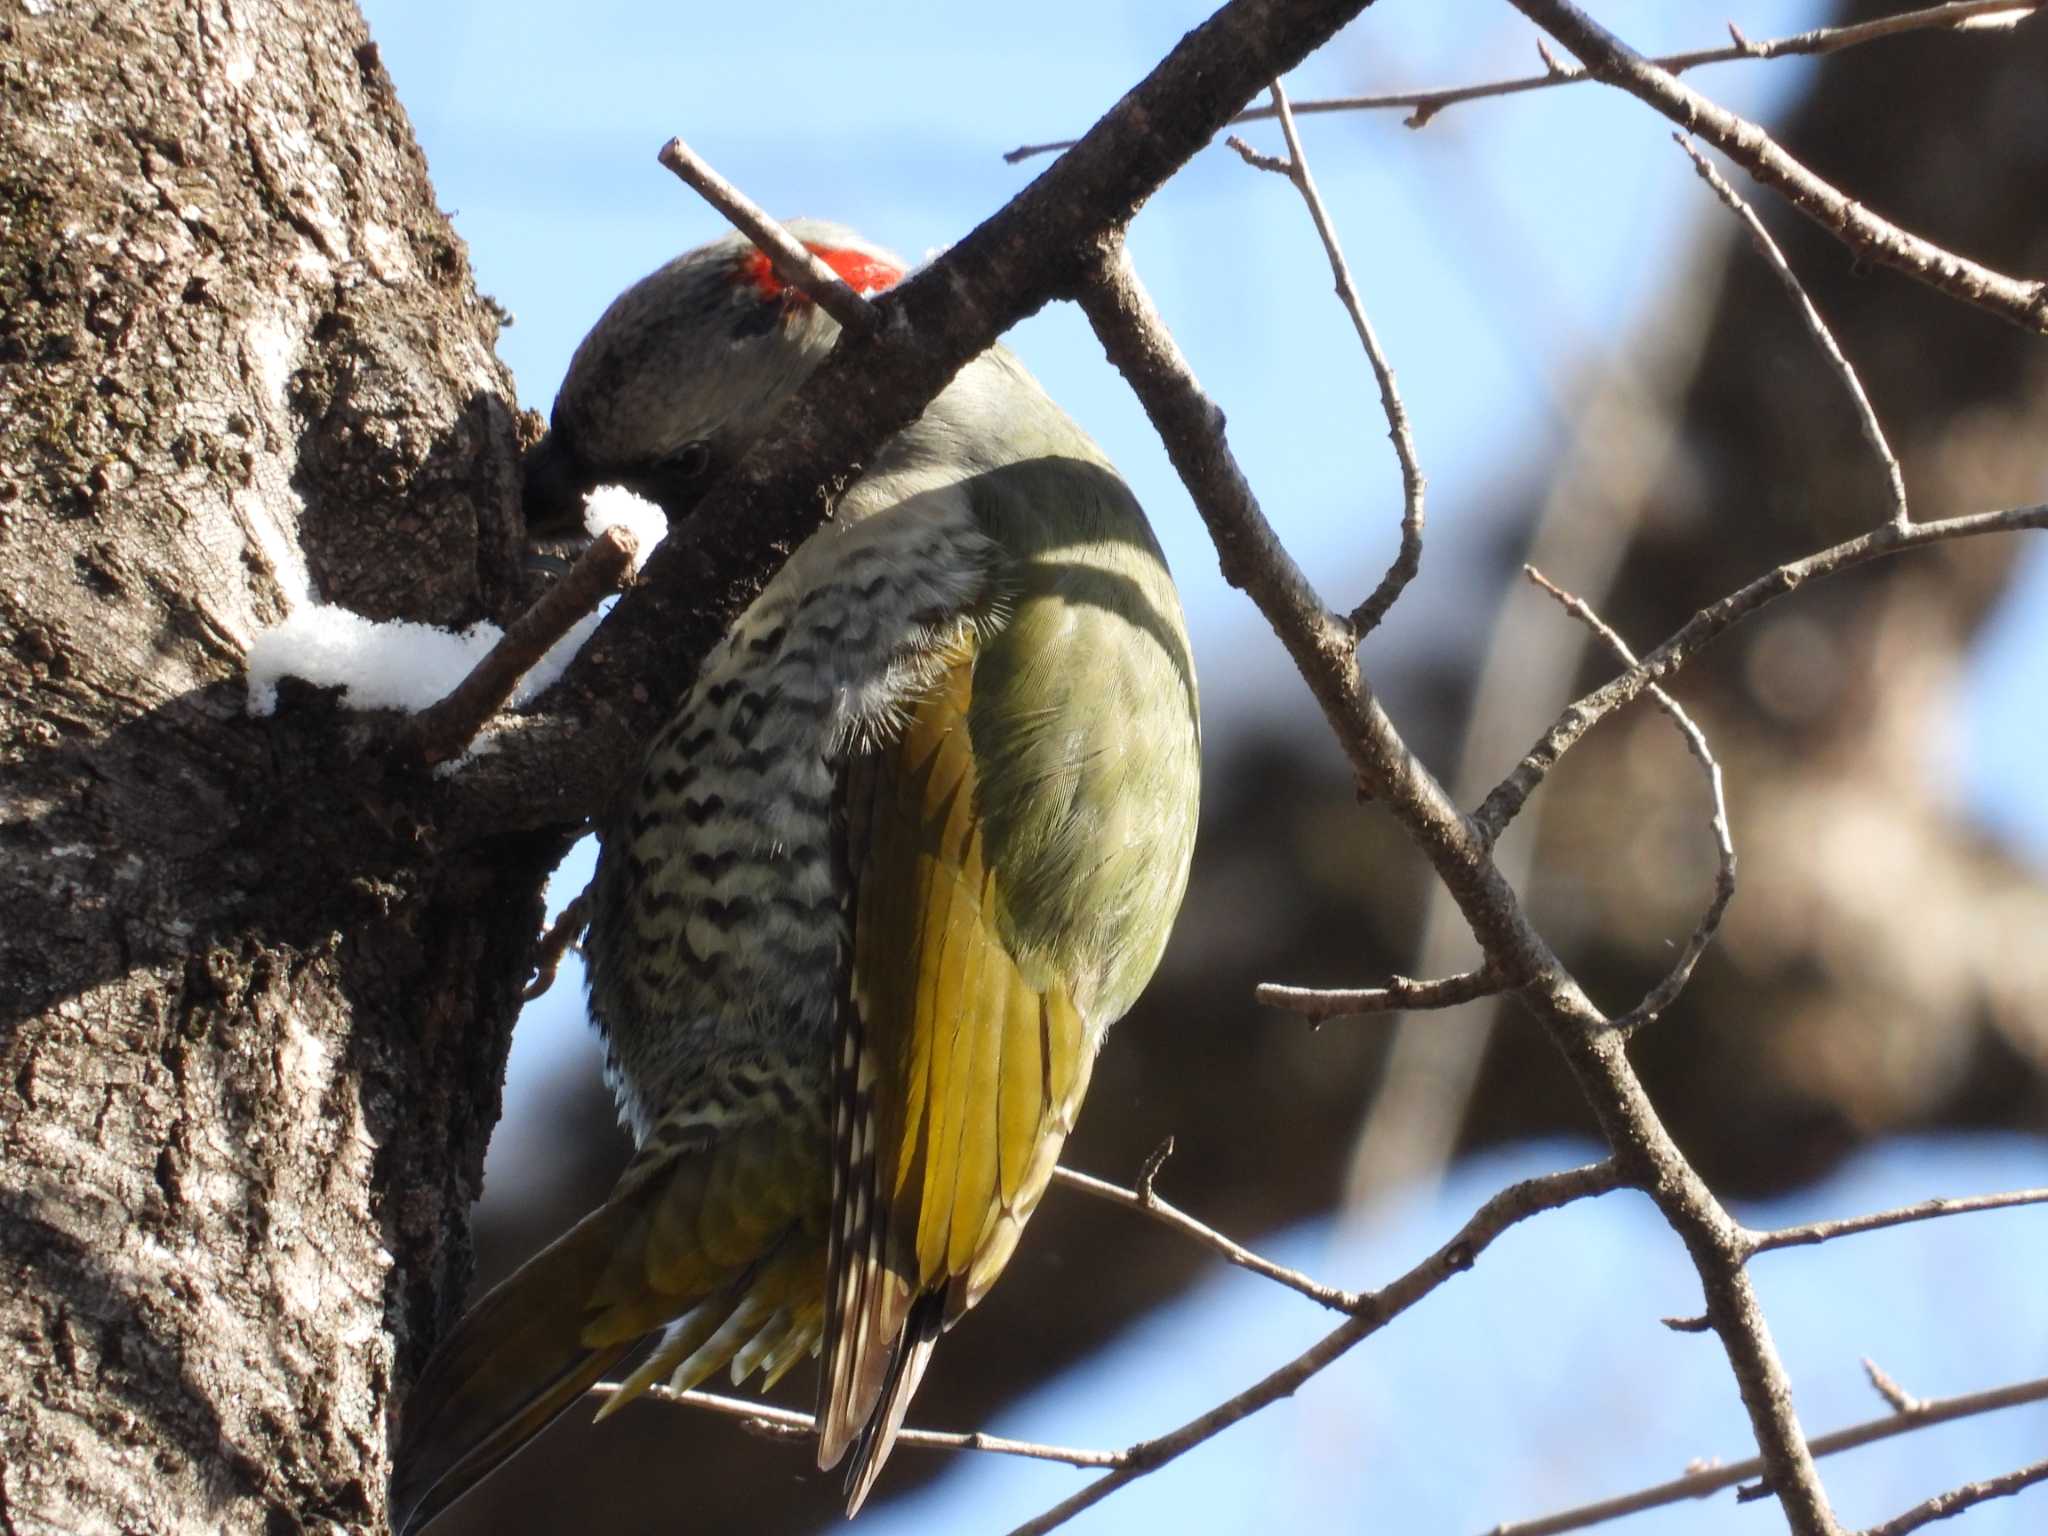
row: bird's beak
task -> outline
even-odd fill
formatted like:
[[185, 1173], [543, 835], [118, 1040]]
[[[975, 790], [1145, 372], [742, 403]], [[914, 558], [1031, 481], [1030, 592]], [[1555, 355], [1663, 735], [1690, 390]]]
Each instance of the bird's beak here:
[[551, 429], [524, 459], [523, 508], [529, 540], [556, 540], [583, 532], [583, 499], [591, 483], [575, 452], [560, 432]]
[[523, 463], [523, 509], [527, 535], [526, 570], [532, 575], [551, 581], [565, 573], [590, 538], [584, 524], [584, 497], [589, 487], [587, 473], [562, 434], [551, 430], [528, 452]]

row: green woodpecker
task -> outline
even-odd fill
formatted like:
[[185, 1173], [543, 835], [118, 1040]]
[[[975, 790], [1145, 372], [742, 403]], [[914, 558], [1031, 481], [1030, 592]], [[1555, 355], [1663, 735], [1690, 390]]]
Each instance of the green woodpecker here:
[[[1197, 695], [1178, 597], [1143, 512], [1105, 457], [1007, 351], [984, 353], [880, 452], [714, 651], [602, 831], [587, 947], [592, 1011], [608, 1051], [608, 1078], [639, 1151], [604, 1204], [476, 1305], [441, 1347], [403, 1409], [393, 1525], [416, 1530], [516, 1450], [652, 1331], [661, 1339], [602, 1413], [659, 1380], [689, 1387], [722, 1367], [769, 1383], [821, 1348], [818, 1464], [831, 1468], [851, 1450], [846, 1507], [856, 1511], [888, 1453], [936, 1338], [979, 1300], [1006, 1264], [1073, 1126], [1098, 1046], [1153, 973], [1184, 891], [1199, 796]], [[528, 478], [529, 512], [602, 483], [634, 488], [679, 521], [833, 346], [839, 327], [735, 236], [683, 255], [617, 298], [576, 353]], [[791, 230], [858, 289], [883, 288], [903, 275], [899, 261], [839, 227], [800, 221]]]

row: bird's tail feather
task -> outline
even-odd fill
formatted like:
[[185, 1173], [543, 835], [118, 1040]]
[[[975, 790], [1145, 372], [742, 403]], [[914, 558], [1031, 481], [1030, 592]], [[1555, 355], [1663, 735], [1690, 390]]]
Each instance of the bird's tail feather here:
[[624, 1213], [607, 1203], [493, 1289], [461, 1319], [436, 1353], [403, 1408], [391, 1502], [391, 1526], [401, 1536], [419, 1531], [554, 1420], [631, 1347], [631, 1340], [592, 1347], [583, 1342], [586, 1305], [613, 1260]]
[[897, 1342], [875, 1407], [856, 1438], [846, 1477], [846, 1512], [849, 1519], [859, 1511], [887, 1459], [945, 1320], [945, 1293], [936, 1291], [922, 1294], [912, 1304]]

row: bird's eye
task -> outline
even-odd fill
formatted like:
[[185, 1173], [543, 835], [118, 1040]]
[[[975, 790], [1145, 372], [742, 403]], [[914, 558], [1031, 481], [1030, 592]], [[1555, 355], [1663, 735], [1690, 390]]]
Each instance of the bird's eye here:
[[694, 440], [661, 457], [613, 473], [620, 484], [660, 506], [672, 520], [691, 512], [711, 481], [719, 459], [713, 444], [707, 440]]
[[703, 475], [710, 467], [712, 460], [712, 450], [709, 442], [698, 440], [686, 444], [669, 457], [665, 466], [671, 474], [683, 479], [694, 479]]

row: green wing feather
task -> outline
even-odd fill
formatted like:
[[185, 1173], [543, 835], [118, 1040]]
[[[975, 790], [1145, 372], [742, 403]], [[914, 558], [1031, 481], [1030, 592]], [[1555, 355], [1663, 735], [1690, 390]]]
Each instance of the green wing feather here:
[[[844, 779], [847, 872], [853, 894], [851, 983], [834, 1095], [834, 1191], [818, 1463], [833, 1467], [853, 1446], [848, 1511], [858, 1507], [887, 1454], [936, 1335], [978, 1301], [1006, 1264], [1073, 1126], [1103, 1030], [1126, 1009], [1155, 967], [1185, 884], [1199, 781], [1192, 670], [1171, 580], [1129, 493], [1110, 473], [1081, 460], [1049, 460], [973, 483], [977, 511], [1011, 557], [997, 572], [1000, 618], [947, 654], [898, 738], [849, 762]], [[1069, 496], [1078, 520], [1058, 536], [1009, 497], [1020, 487]]]
[[[987, 861], [969, 713], [975, 666], [971, 650], [952, 659], [895, 744], [852, 765], [847, 779], [848, 853], [857, 859], [849, 1053], [843, 1062], [843, 1168], [822, 1396], [820, 1465], [835, 1465], [858, 1435], [864, 1444], [848, 1481], [856, 1507], [883, 1460], [935, 1334], [973, 1304], [999, 1272], [1048, 1179], [1085, 1087], [1093, 1045], [1064, 983], [1033, 984], [1011, 952], [1000, 921], [1000, 880]], [[912, 1313], [925, 1298], [930, 1325], [911, 1328]]]

